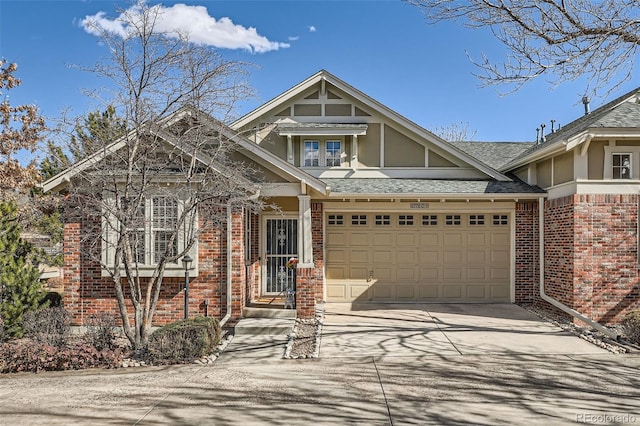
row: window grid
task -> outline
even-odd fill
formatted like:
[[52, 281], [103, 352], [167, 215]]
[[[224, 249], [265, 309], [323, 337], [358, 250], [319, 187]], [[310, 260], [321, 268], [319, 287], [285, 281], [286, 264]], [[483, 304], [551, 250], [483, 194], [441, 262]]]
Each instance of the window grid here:
[[437, 215], [423, 215], [422, 218], [422, 225], [429, 226], [437, 226], [438, 222], [437, 219]]
[[482, 214], [473, 214], [469, 216], [469, 225], [484, 225], [485, 223], [485, 216]]
[[378, 225], [390, 225], [390, 215], [376, 215], [375, 218], [375, 224]]
[[153, 260], [156, 264], [163, 257], [170, 257], [177, 255], [177, 237], [171, 243], [171, 238], [175, 231], [174, 227], [178, 220], [178, 206], [176, 200], [164, 197], [154, 197], [152, 201], [152, 218], [151, 223], [152, 225], [151, 234], [153, 241]]
[[342, 225], [344, 224], [344, 220], [343, 215], [329, 215], [328, 218], [328, 224], [331, 225]]
[[461, 225], [461, 216], [459, 215], [446, 215], [445, 218], [445, 225], [450, 226], [454, 226]]
[[493, 215], [493, 219], [492, 221], [493, 225], [508, 225], [508, 215]]
[[341, 158], [342, 146], [341, 141], [325, 141], [325, 165], [328, 167], [341, 166]]
[[304, 167], [315, 167], [319, 166], [319, 141], [304, 141]]
[[398, 225], [405, 226], [409, 226], [414, 224], [414, 216], [412, 215], [399, 215], [398, 218]]
[[613, 153], [612, 156], [612, 175], [613, 179], [631, 179], [631, 154], [627, 153]]
[[367, 223], [367, 216], [365, 215], [352, 215], [352, 220], [351, 224], [354, 225], [366, 225]]

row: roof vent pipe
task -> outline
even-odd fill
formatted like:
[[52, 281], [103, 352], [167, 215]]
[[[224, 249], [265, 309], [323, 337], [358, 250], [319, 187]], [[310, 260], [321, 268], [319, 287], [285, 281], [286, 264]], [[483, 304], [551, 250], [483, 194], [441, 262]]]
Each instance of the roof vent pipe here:
[[551, 133], [554, 133], [556, 129], [555, 130], [555, 126], [556, 120], [552, 119], [550, 120], [551, 124]]
[[540, 128], [536, 128], [536, 144], [539, 144], [540, 142]]
[[540, 126], [541, 128], [541, 137], [540, 139], [543, 144], [545, 141], [545, 137], [544, 130], [546, 126], [543, 122]]
[[583, 95], [582, 102], [584, 106], [584, 114], [587, 115], [591, 112], [590, 111], [589, 105], [590, 101], [588, 97]]

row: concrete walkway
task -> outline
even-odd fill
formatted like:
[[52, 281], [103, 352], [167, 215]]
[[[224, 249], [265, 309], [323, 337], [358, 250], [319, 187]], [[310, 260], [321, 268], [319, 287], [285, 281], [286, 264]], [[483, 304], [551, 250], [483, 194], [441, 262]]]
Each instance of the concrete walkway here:
[[515, 305], [384, 305], [371, 305], [351, 307], [327, 305], [320, 360], [282, 360], [282, 352], [268, 342], [257, 353], [268, 356], [252, 357], [242, 353], [242, 340], [227, 348], [238, 352], [224, 360], [224, 354], [214, 364], [34, 374], [0, 375], [0, 425], [113, 425], [206, 425], [373, 424], [377, 425], [444, 424], [512, 425], [517, 424], [640, 424], [640, 354], [616, 355], [601, 350], [538, 319]]
[[640, 357], [627, 355], [453, 355], [410, 357], [387, 357], [383, 360], [338, 358], [315, 360], [287, 360], [172, 367], [13, 375], [0, 376], [0, 425], [109, 425], [219, 425], [362, 424], [371, 425], [446, 424], [510, 425], [517, 424], [561, 425], [582, 422], [604, 424], [638, 424], [640, 420], [640, 375]]
[[531, 354], [590, 354], [607, 353], [603, 350], [541, 319], [527, 310], [512, 304], [378, 304], [374, 303], [352, 304], [333, 304], [326, 304], [320, 352], [320, 358], [355, 357], [411, 356], [434, 355]]

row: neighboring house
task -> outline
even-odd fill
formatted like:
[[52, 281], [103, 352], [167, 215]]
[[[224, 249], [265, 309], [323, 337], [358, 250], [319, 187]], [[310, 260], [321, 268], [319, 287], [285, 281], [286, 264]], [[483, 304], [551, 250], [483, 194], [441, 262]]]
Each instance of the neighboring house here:
[[[543, 299], [603, 322], [618, 321], [627, 310], [640, 307], [638, 217], [640, 179], [640, 111], [635, 91], [546, 136], [542, 143], [448, 143], [325, 71], [320, 71], [230, 125], [227, 136], [238, 143], [240, 156], [260, 173], [260, 193], [280, 210], [267, 209], [257, 214], [237, 210], [230, 215], [228, 228], [203, 231], [198, 245], [191, 285], [190, 312], [239, 318], [245, 305], [264, 298], [280, 296], [290, 287], [296, 290], [296, 308], [300, 317], [312, 317], [316, 303], [385, 301], [416, 302], [532, 303]], [[113, 294], [95, 266], [82, 259], [78, 235], [82, 232], [82, 217], [70, 217], [65, 224], [65, 281], [64, 302], [78, 325], [92, 312], [117, 309]], [[159, 325], [182, 317], [183, 299], [181, 271], [167, 277], [156, 318]], [[74, 175], [70, 169], [43, 184], [46, 191], [61, 190]], [[298, 262], [294, 269], [286, 263], [294, 257]], [[190, 115], [186, 107], [175, 115]]]

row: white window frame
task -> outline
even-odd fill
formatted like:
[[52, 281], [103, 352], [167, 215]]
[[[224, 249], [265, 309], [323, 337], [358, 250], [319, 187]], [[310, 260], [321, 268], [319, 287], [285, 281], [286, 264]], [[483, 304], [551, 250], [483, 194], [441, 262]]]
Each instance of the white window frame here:
[[[632, 179], [633, 173], [632, 160], [633, 162], [633, 155], [628, 152], [615, 152], [611, 154], [611, 160], [612, 164], [611, 167], [612, 179], [619, 180], [627, 180]], [[624, 163], [620, 165], [616, 165], [615, 159], [618, 155], [619, 157], [628, 156], [628, 163]], [[622, 177], [622, 174], [625, 168], [629, 168], [628, 169], [627, 177]], [[620, 176], [616, 177], [616, 171], [619, 171]]]
[[[332, 137], [331, 138], [321, 139], [316, 138], [314, 139], [302, 139], [300, 154], [301, 155], [300, 164], [306, 168], [336, 168], [347, 167], [346, 161], [345, 144], [343, 139]], [[339, 165], [328, 165], [327, 162], [333, 159], [327, 155], [327, 149], [330, 143], [339, 143]], [[307, 165], [307, 145], [312, 143], [318, 143], [317, 158], [317, 165]]]
[[[143, 227], [135, 229], [144, 232], [144, 263], [137, 263], [138, 274], [143, 277], [151, 276], [157, 264], [155, 249], [156, 243], [155, 238], [156, 232], [161, 232], [164, 228], [155, 226], [153, 219], [153, 199], [167, 197], [160, 194], [150, 194], [144, 201], [145, 222]], [[103, 246], [101, 255], [103, 264], [109, 268], [113, 268], [114, 247], [116, 243], [117, 233], [108, 231], [111, 229], [118, 229], [119, 225], [117, 219], [105, 212], [102, 219]], [[183, 266], [179, 260], [166, 264], [164, 276], [169, 277], [184, 277], [184, 271]], [[188, 252], [193, 260], [192, 267], [189, 272], [191, 277], [198, 277], [198, 245], [197, 240]], [[186, 241], [185, 237], [190, 218], [187, 219], [178, 233], [177, 252], [181, 252], [184, 248]], [[184, 200], [177, 199], [177, 219], [182, 215], [184, 208]], [[114, 198], [106, 196], [105, 201], [112, 206], [115, 202]], [[110, 276], [109, 271], [103, 268], [101, 276]], [[197, 224], [198, 219], [196, 211], [193, 223]], [[121, 267], [121, 275], [125, 276], [125, 269]]]
[[[301, 152], [302, 157], [301, 161], [302, 167], [320, 167], [321, 161], [321, 154], [322, 150], [320, 140], [304, 140]], [[307, 164], [307, 144], [317, 144], [316, 157], [310, 159], [311, 164]], [[314, 160], [318, 164], [313, 164]], [[309, 151], [309, 152], [313, 152], [313, 149]]]
[[[632, 146], [617, 146], [605, 146], [603, 177], [606, 180], [614, 180], [618, 182], [622, 182], [632, 180], [636, 180], [640, 179], [639, 169], [640, 161], [640, 147]], [[613, 178], [613, 159], [614, 155], [625, 155], [629, 155], [630, 161], [630, 178]]]

